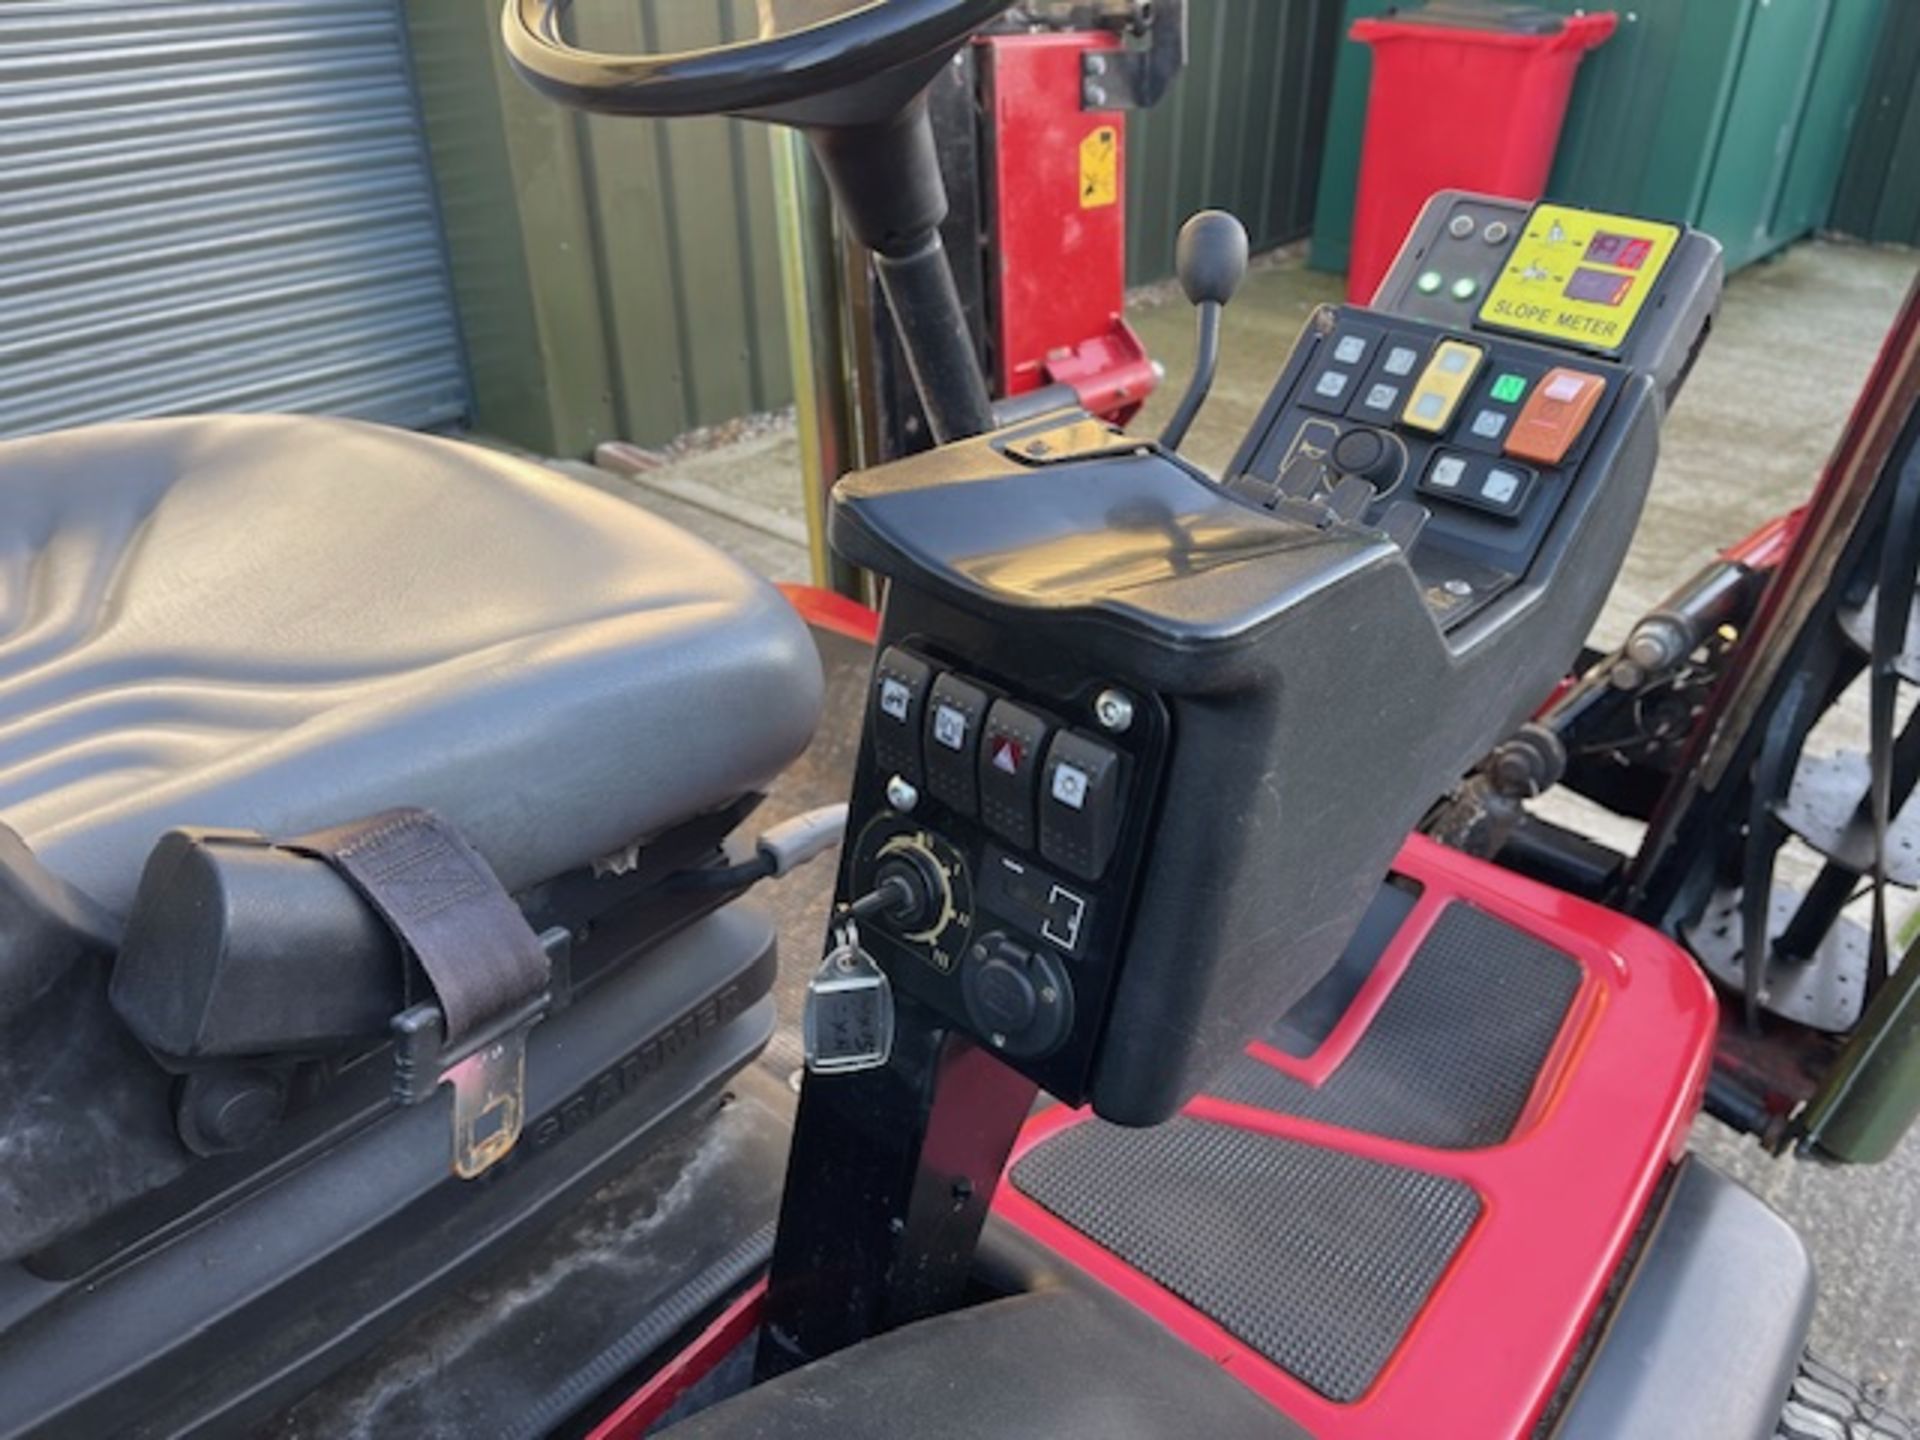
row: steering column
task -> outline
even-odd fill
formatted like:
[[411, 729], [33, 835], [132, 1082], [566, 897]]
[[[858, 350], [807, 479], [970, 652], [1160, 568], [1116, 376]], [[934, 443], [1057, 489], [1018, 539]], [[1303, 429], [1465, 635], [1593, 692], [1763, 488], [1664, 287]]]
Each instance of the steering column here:
[[949, 210], [924, 91], [974, 31], [1005, 10], [1008, 0], [760, 0], [761, 33], [754, 39], [687, 53], [616, 56], [581, 50], [564, 38], [568, 0], [507, 0], [502, 24], [508, 57], [535, 88], [575, 108], [606, 114], [661, 116], [723, 113], [797, 127], [807, 136], [849, 229], [872, 252], [914, 383], [937, 441], [943, 444], [991, 429], [992, 408], [939, 232]]

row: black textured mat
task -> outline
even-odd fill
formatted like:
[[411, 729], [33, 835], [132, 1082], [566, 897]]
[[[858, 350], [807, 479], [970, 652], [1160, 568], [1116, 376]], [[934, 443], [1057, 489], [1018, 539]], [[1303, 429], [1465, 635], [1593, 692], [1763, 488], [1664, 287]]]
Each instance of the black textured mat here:
[[1086, 1121], [1045, 1141], [1014, 1166], [1013, 1182], [1027, 1196], [1198, 1309], [1244, 1343], [1331, 1400], [1349, 1403], [1364, 1394], [1394, 1352], [1481, 1211], [1478, 1194], [1459, 1181], [1248, 1131], [1183, 1118], [1143, 1131]]
[[1510, 1137], [1580, 985], [1581, 969], [1570, 956], [1467, 904], [1455, 903], [1444, 909], [1366, 1032], [1326, 1083], [1315, 1089], [1252, 1057], [1234, 1062], [1208, 1089], [1223, 1099], [1420, 1145], [1448, 1149], [1480, 1148]]

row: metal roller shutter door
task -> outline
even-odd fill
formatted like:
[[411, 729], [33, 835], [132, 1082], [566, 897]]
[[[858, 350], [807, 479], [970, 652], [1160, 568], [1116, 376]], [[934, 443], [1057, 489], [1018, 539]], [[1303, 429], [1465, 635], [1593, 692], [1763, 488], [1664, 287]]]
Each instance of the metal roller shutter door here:
[[420, 428], [460, 419], [468, 410], [464, 363], [399, 0], [5, 0], [0, 5], [0, 435], [38, 432], [106, 419], [220, 410], [334, 412]]

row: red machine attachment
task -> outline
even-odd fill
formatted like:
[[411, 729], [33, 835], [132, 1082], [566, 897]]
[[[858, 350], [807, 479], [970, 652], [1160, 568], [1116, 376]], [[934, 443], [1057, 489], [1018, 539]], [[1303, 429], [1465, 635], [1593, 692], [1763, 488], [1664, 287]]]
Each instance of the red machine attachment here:
[[989, 256], [998, 393], [1013, 398], [1053, 384], [1071, 386], [1085, 409], [1125, 424], [1159, 382], [1142, 342], [1125, 321], [1126, 112], [1119, 109], [1088, 109], [1083, 78], [1088, 56], [1121, 55], [1122, 40], [1109, 31], [989, 35], [976, 41], [988, 114], [987, 143], [991, 203]]

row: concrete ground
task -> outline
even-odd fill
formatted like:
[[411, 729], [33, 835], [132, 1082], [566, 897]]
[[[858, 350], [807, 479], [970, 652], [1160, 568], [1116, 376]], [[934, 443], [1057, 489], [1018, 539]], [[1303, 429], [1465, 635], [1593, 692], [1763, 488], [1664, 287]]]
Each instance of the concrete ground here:
[[[1595, 636], [1617, 642], [1633, 619], [1725, 545], [1803, 499], [1826, 456], [1920, 259], [1912, 253], [1812, 241], [1732, 279], [1715, 334], [1665, 429], [1661, 464], [1638, 536]], [[1869, 1170], [1839, 1170], [1767, 1158], [1750, 1142], [1704, 1119], [1694, 1135], [1697, 1147], [1787, 1215], [1808, 1239], [1822, 1276], [1814, 1339], [1837, 1364], [1878, 1381], [1897, 1405], [1920, 1412], [1920, 1135], [1911, 1136], [1891, 1162]], [[807, 579], [797, 443], [790, 427], [775, 427], [737, 445], [690, 456], [634, 482], [573, 466], [574, 472], [703, 533], [776, 579]], [[1340, 282], [1284, 257], [1257, 265], [1227, 316], [1222, 374], [1185, 450], [1210, 468], [1224, 464], [1251, 421], [1312, 307], [1340, 299]], [[1154, 296], [1131, 317], [1169, 374], [1137, 428], [1150, 433], [1170, 409], [1191, 368], [1192, 318], [1184, 304]]]

